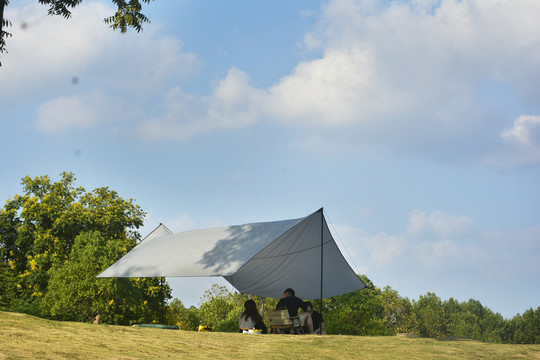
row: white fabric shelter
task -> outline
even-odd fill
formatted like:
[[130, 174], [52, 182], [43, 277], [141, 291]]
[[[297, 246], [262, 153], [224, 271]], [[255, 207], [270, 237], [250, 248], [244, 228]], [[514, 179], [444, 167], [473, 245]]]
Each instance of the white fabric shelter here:
[[306, 299], [326, 298], [362, 289], [366, 286], [353, 271], [339, 250], [329, 230], [321, 209], [305, 218], [270, 222], [266, 222], [191, 231], [173, 234], [162, 224], [122, 258], [97, 277], [195, 277], [220, 276], [224, 278], [242, 293], [277, 298], [281, 297], [284, 290], [289, 287], [295, 289], [297, 296]]

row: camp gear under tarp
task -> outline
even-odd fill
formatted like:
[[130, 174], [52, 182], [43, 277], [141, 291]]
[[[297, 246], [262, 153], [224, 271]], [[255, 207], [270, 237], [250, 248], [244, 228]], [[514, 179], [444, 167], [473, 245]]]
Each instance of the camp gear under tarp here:
[[366, 286], [349, 266], [336, 244], [320, 209], [307, 217], [289, 220], [255, 223], [190, 231], [173, 234], [165, 226], [161, 225], [123, 257], [97, 277], [207, 277], [218, 276], [223, 277], [232, 285], [242, 293], [267, 297], [280, 298], [285, 288], [293, 288], [298, 296], [305, 299], [326, 298], [362, 289]]

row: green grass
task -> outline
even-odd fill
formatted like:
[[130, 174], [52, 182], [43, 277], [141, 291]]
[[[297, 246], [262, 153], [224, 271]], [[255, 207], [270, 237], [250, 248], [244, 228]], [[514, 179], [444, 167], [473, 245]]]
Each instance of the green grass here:
[[100, 325], [46, 320], [23, 314], [0, 312], [0, 359], [217, 359], [374, 359], [540, 359], [540, 345], [511, 345], [491, 344], [465, 340], [452, 340], [446, 341], [430, 339], [398, 337], [325, 336], [297, 335], [254, 335], [234, 333], [193, 332], [135, 327]]

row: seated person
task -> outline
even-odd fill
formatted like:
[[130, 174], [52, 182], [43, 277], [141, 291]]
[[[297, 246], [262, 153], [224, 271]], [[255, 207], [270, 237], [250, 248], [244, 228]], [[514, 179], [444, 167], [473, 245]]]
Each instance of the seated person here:
[[306, 311], [310, 313], [313, 325], [314, 332], [320, 335], [325, 335], [326, 333], [324, 329], [324, 321], [322, 316], [323, 315], [313, 309], [313, 305], [310, 301], [306, 301], [307, 309]]
[[290, 317], [298, 316], [298, 310], [300, 307], [303, 311], [299, 316], [302, 326], [306, 326], [310, 334], [315, 334], [311, 317], [310, 313], [306, 311], [307, 307], [303, 300], [295, 296], [295, 290], [289, 288], [284, 291], [283, 296], [278, 302], [275, 309], [280, 309], [287, 308]]
[[261, 330], [263, 334], [267, 334], [267, 328], [263, 321], [263, 320], [257, 309], [255, 301], [250, 299], [244, 303], [244, 311], [239, 317], [239, 322], [240, 332], [243, 332], [243, 330], [257, 329]]

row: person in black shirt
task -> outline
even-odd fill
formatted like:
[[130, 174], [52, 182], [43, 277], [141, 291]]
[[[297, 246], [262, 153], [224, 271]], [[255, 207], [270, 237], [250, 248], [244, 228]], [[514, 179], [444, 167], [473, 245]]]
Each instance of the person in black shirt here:
[[303, 311], [300, 315], [300, 320], [302, 325], [307, 327], [309, 334], [315, 334], [313, 327], [313, 323], [311, 318], [311, 314], [307, 310], [307, 306], [302, 299], [295, 296], [295, 290], [289, 288], [284, 291], [283, 296], [277, 303], [276, 308], [277, 309], [287, 308], [290, 317], [298, 316], [298, 310], [300, 307]]
[[309, 300], [304, 303], [308, 306], [306, 311], [310, 313], [312, 318], [313, 328], [317, 334], [323, 335], [327, 334], [326, 333], [324, 329], [324, 321], [322, 316], [323, 315], [313, 309], [313, 305]]

